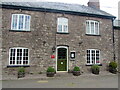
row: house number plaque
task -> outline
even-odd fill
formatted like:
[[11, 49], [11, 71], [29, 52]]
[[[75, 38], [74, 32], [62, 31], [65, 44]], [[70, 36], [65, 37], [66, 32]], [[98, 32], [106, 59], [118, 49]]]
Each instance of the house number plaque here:
[[70, 54], [71, 59], [75, 59], [75, 51], [71, 51]]

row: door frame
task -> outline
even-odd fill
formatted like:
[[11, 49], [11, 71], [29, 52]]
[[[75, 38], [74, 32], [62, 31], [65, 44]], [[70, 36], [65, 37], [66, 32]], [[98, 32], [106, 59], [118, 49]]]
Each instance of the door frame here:
[[[68, 72], [68, 47], [66, 46], [58, 46], [56, 49], [56, 72]], [[58, 49], [60, 48], [66, 48], [67, 50], [67, 71], [57, 71], [57, 63], [58, 59], [57, 61], [58, 57]]]

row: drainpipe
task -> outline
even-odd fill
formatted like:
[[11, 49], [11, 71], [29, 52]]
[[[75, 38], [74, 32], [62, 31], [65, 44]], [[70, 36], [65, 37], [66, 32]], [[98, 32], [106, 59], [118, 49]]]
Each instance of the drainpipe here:
[[112, 20], [112, 29], [113, 37], [112, 35], [113, 39], [113, 60], [116, 61], [115, 48], [115, 44], [114, 31], [114, 23], [113, 23], [115, 19], [114, 17]]

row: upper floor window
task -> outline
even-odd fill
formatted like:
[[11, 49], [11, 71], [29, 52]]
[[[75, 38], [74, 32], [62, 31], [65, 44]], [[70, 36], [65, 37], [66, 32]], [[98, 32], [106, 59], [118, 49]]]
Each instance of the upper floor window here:
[[86, 22], [86, 34], [99, 35], [99, 22], [98, 21], [88, 20]]
[[12, 14], [12, 19], [11, 26], [11, 30], [15, 30], [26, 31], [30, 31], [30, 22], [31, 16], [30, 15], [22, 14]]
[[29, 63], [29, 52], [27, 48], [10, 48], [9, 55], [9, 65], [28, 65]]
[[59, 19], [58, 17], [57, 24], [57, 32], [64, 33], [68, 33], [68, 19], [66, 18], [60, 17]]
[[94, 49], [88, 49], [87, 52], [87, 64], [100, 64], [100, 50]]

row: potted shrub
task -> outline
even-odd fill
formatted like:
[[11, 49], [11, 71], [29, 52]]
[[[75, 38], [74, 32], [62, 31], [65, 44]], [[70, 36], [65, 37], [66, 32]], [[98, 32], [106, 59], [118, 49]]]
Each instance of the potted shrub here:
[[53, 77], [55, 73], [56, 73], [54, 68], [52, 67], [48, 67], [48, 68], [46, 73], [47, 77]]
[[26, 77], [25, 76], [25, 68], [24, 67], [20, 67], [18, 70], [18, 78]]
[[109, 72], [113, 73], [114, 74], [118, 73], [117, 72], [117, 68], [116, 70], [117, 66], [117, 63], [113, 61], [114, 62], [110, 62], [109, 65]]
[[92, 65], [91, 68], [93, 74], [99, 74], [100, 70], [99, 66], [97, 65]]
[[73, 75], [75, 76], [79, 76], [80, 74], [80, 68], [76, 66], [75, 66], [73, 70]]

